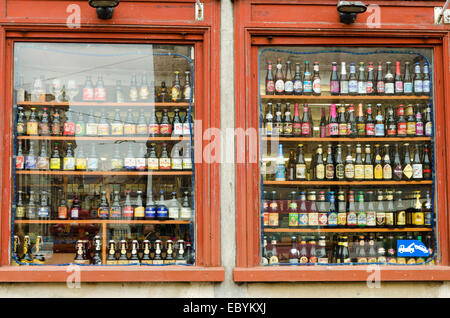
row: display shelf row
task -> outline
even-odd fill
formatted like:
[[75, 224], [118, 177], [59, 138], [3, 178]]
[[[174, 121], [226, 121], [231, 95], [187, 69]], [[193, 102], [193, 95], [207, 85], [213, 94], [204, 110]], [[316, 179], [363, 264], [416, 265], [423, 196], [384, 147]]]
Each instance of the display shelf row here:
[[190, 140], [190, 137], [182, 136], [155, 137], [138, 137], [116, 136], [105, 136], [97, 137], [75, 136], [18, 136], [17, 139], [20, 140], [45, 140], [68, 141], [120, 141], [124, 140], [129, 141], [177, 141]]
[[261, 95], [261, 100], [299, 100], [306, 101], [304, 100], [317, 101], [338, 101], [342, 100], [345, 101], [356, 100], [361, 101], [368, 100], [372, 101], [377, 100], [389, 101], [402, 100], [429, 100], [432, 98], [429, 96], [417, 96], [413, 95], [399, 96], [373, 95], [346, 95], [342, 96], [332, 95], [325, 95], [323, 94], [319, 96], [309, 95]]
[[165, 221], [157, 220], [111, 220], [89, 219], [73, 219], [69, 220], [15, 220], [14, 223], [17, 224], [127, 224], [125, 225], [134, 224], [173, 224], [188, 225], [192, 222], [189, 220], [163, 220]]
[[25, 101], [17, 103], [18, 106], [29, 106], [62, 107], [89, 106], [90, 107], [175, 107], [189, 107], [189, 103], [183, 102], [166, 103], [154, 102], [125, 102], [121, 103], [113, 102], [71, 102], [41, 101]]
[[264, 137], [263, 135], [262, 139], [263, 141], [280, 142], [427, 142], [431, 141], [431, 137], [358, 137], [354, 138], [338, 137], [327, 137], [323, 138], [319, 137]]
[[264, 181], [263, 183], [264, 185], [279, 186], [336, 186], [355, 186], [362, 185], [360, 186], [373, 185], [406, 185], [404, 186], [413, 185], [433, 185], [433, 180], [413, 181], [386, 181], [380, 180], [378, 181]]
[[175, 171], [171, 170], [167, 171], [27, 171], [17, 170], [16, 173], [18, 175], [64, 175], [69, 176], [73, 175], [88, 176], [144, 176], [148, 175], [171, 176], [191, 176], [193, 171], [181, 171], [177, 170]]
[[414, 228], [369, 228], [366, 227], [362, 228], [308, 228], [304, 229], [300, 228], [264, 228], [263, 231], [267, 233], [364, 233], [371, 232], [369, 233], [386, 232], [428, 232], [433, 230], [430, 228], [424, 228], [420, 227]]

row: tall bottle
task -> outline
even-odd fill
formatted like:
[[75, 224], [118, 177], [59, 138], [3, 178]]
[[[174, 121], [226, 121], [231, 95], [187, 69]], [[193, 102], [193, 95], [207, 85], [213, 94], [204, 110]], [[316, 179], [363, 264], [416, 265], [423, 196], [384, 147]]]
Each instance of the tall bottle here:
[[382, 66], [382, 62], [378, 62], [377, 74], [376, 83], [376, 91], [377, 95], [384, 95], [385, 93], [385, 84], [384, 79]]
[[396, 61], [395, 73], [394, 82], [395, 95], [402, 95], [404, 92], [404, 84], [402, 76], [401, 77], [400, 62], [398, 61]]
[[296, 180], [306, 180], [306, 163], [304, 157], [303, 149], [303, 145], [301, 144], [299, 144], [297, 148], [297, 159], [295, 167], [295, 174]]
[[143, 101], [147, 101], [149, 98], [150, 92], [150, 88], [148, 84], [147, 75], [147, 74], [145, 71], [142, 77], [141, 84], [139, 88], [139, 100]]
[[335, 164], [335, 176], [338, 181], [340, 180], [341, 181], [345, 179], [345, 167], [342, 154], [342, 147], [339, 143], [339, 145], [337, 145], [336, 155]]
[[183, 197], [181, 206], [180, 211], [180, 219], [183, 220], [191, 220], [192, 218], [192, 209], [188, 194], [188, 192], [184, 192], [184, 196]]
[[284, 77], [282, 69], [281, 58], [277, 58], [277, 61], [275, 77], [275, 94], [278, 95], [283, 95], [285, 86], [284, 83]]
[[145, 220], [152, 220], [156, 219], [156, 213], [157, 207], [153, 199], [153, 192], [152, 190], [148, 190], [146, 198], [145, 217], [144, 216]]
[[407, 180], [411, 180], [413, 176], [413, 169], [411, 163], [409, 148], [409, 144], [407, 143], [405, 144], [404, 145], [404, 153], [403, 170], [403, 174], [402, 179]]
[[313, 170], [314, 172], [314, 179], [317, 180], [324, 180], [325, 178], [325, 166], [323, 158], [323, 152], [322, 145], [319, 144], [316, 153], [316, 159], [314, 163], [315, 165]]
[[310, 70], [309, 61], [305, 61], [305, 69], [303, 77], [303, 94], [306, 95], [312, 95], [313, 91], [313, 83], [312, 76]]
[[332, 150], [332, 146], [330, 143], [328, 146], [327, 153], [325, 171], [325, 179], [328, 180], [334, 180], [335, 171], [335, 167], [333, 157]]
[[354, 165], [352, 153], [350, 144], [348, 144], [347, 147], [347, 154], [345, 162], [344, 172], [345, 176], [345, 179], [349, 181], [353, 181], [355, 177], [355, 165]]
[[295, 66], [295, 74], [293, 82], [294, 91], [294, 95], [301, 95], [303, 92], [303, 83], [300, 71], [300, 63], [296, 63]]
[[358, 84], [358, 95], [365, 95], [366, 93], [366, 84], [365, 73], [364, 62], [360, 62], [359, 65]]
[[358, 107], [356, 117], [357, 115], [356, 123], [357, 135], [358, 137], [362, 137], [366, 135], [366, 122], [363, 110], [363, 104], [361, 103], [357, 105], [359, 106]]
[[367, 220], [366, 223], [367, 227], [371, 227], [372, 228], [376, 226], [377, 224], [376, 219], [377, 221], [377, 213], [374, 207], [374, 192], [372, 191], [367, 191], [367, 199], [368, 201], [366, 213]]
[[393, 196], [393, 192], [391, 191], [387, 191], [386, 194], [386, 200], [387, 202], [385, 212], [385, 222], [387, 227], [392, 228], [395, 226], [395, 214]]
[[366, 136], [372, 137], [375, 136], [375, 121], [372, 114], [372, 106], [371, 104], [367, 104], [366, 113], [365, 128], [365, 132]]
[[137, 220], [144, 220], [145, 216], [145, 208], [143, 204], [142, 196], [142, 192], [143, 191], [139, 190], [137, 192], [137, 197], [135, 206], [134, 211], [134, 219]]
[[91, 78], [91, 76], [88, 76], [87, 75], [85, 84], [83, 88], [83, 101], [92, 101], [95, 99], [95, 95], [94, 88]]
[[182, 97], [181, 94], [181, 86], [179, 76], [179, 71], [175, 71], [174, 74], [174, 80], [172, 85], [171, 94], [171, 101], [174, 102], [180, 102]]
[[134, 208], [131, 201], [130, 192], [131, 192], [130, 190], [126, 190], [126, 196], [125, 201], [123, 205], [122, 212], [122, 218], [126, 220], [132, 220], [134, 216]]
[[378, 192], [377, 199], [376, 218], [376, 223], [377, 227], [384, 227], [386, 224], [386, 213], [384, 208], [383, 199], [383, 195], [382, 191], [379, 190]]
[[98, 77], [96, 85], [94, 89], [94, 100], [99, 102], [103, 102], [106, 101], [106, 89], [104, 85], [103, 78], [101, 74], [99, 74]]
[[350, 227], [356, 227], [357, 225], [357, 213], [355, 203], [355, 196], [354, 191], [349, 191], [347, 197], [348, 202], [347, 215], [347, 226]]
[[422, 86], [423, 86], [422, 90], [422, 94], [425, 95], [429, 95], [431, 92], [431, 84], [429, 70], [429, 64], [426, 62], [425, 61], [423, 68], [423, 75]]
[[321, 81], [319, 71], [319, 64], [318, 62], [314, 62], [313, 71], [313, 95], [319, 96], [320, 94], [321, 96]]
[[66, 115], [66, 119], [63, 125], [63, 135], [66, 136], [75, 136], [75, 122], [73, 119], [72, 111], [68, 110], [65, 114]]
[[386, 127], [386, 136], [391, 137], [395, 137], [397, 134], [397, 124], [394, 117], [394, 110], [392, 106], [389, 106], [387, 110], [387, 115], [385, 129]]
[[338, 137], [339, 133], [339, 127], [336, 110], [336, 104], [331, 104], [330, 113], [330, 118], [328, 124], [328, 136], [333, 137]]
[[[320, 138], [324, 138], [327, 137], [327, 120], [325, 114], [325, 108], [322, 107], [321, 112], [320, 129]], [[295, 123], [294, 124], [295, 126]], [[295, 129], [294, 130], [295, 132]]]
[[337, 62], [332, 62], [332, 70], [330, 78], [330, 93], [333, 95], [339, 95], [340, 93], [340, 81], [337, 72]]
[[183, 98], [184, 102], [189, 102], [191, 99], [192, 94], [191, 77], [190, 71], [185, 71], [185, 82], [182, 91]]
[[408, 62], [405, 62], [405, 71], [403, 81], [403, 91], [405, 95], [412, 95], [413, 91], [413, 83], [410, 71], [410, 62], [406, 61]]
[[398, 144], [395, 144], [395, 148], [393, 164], [393, 179], [397, 181], [402, 180], [403, 178], [403, 168], [402, 163], [400, 159], [399, 148]]
[[63, 170], [75, 170], [75, 155], [72, 147], [72, 143], [67, 143], [67, 148], [66, 153], [63, 159]]
[[53, 170], [61, 170], [61, 160], [59, 151], [58, 147], [58, 143], [55, 143], [55, 148], [54, 146], [53, 152], [50, 159], [50, 169]]
[[380, 145], [376, 144], [378, 145], [375, 145], [374, 164], [374, 179], [377, 180], [382, 180], [383, 178], [383, 168], [382, 159], [380, 151]]
[[278, 155], [276, 161], [276, 172], [275, 181], [284, 181], [286, 180], [285, 171], [285, 165], [283, 151], [283, 145], [281, 144], [279, 144]]
[[403, 203], [402, 195], [402, 191], [396, 191], [396, 199], [395, 218], [395, 224], [397, 228], [404, 228], [406, 225], [406, 209]]
[[341, 95], [348, 95], [349, 93], [349, 80], [347, 76], [346, 66], [346, 62], [341, 62], [340, 74], [339, 83], [339, 91]]
[[296, 163], [294, 150], [290, 150], [290, 153], [287, 166], [286, 172], [287, 176], [286, 179], [289, 181], [294, 181], [296, 178]]
[[[297, 137], [302, 135], [302, 121], [299, 116], [299, 107], [298, 103], [295, 103], [294, 110], [294, 116], [292, 126], [292, 132], [293, 136], [297, 136]], [[266, 116], [266, 127], [268, 122], [267, 119], [267, 114]]]
[[109, 217], [110, 208], [106, 198], [106, 191], [102, 191], [102, 194], [100, 203], [98, 209], [98, 218], [101, 219], [108, 219]]
[[419, 96], [423, 94], [423, 79], [422, 77], [420, 63], [418, 62], [416, 62], [414, 68], [414, 75], [413, 82], [414, 90], [414, 94]]
[[291, 63], [288, 59], [286, 62], [286, 74], [284, 84], [284, 94], [287, 95], [292, 95], [294, 90], [293, 83], [293, 75], [291, 69]]
[[356, 76], [356, 66], [354, 62], [352, 62], [350, 63], [349, 72], [348, 87], [349, 95], [357, 95], [358, 93], [358, 80]]
[[122, 217], [122, 208], [120, 204], [120, 200], [119, 191], [114, 191], [114, 196], [113, 201], [110, 207], [109, 214], [109, 218], [112, 219], [121, 219]]
[[98, 136], [98, 124], [96, 119], [95, 118], [94, 112], [91, 108], [90, 114], [89, 112], [88, 119], [86, 125], [86, 135], [89, 136]]
[[83, 113], [80, 113], [75, 124], [75, 135], [78, 136], [85, 136], [86, 134], [86, 123], [85, 118]]
[[335, 193], [334, 191], [330, 191], [329, 193], [328, 191], [328, 200], [330, 204], [329, 205], [328, 213], [327, 217], [328, 227], [336, 227], [338, 224], [338, 216], [335, 199]]
[[348, 128], [346, 117], [346, 113], [345, 106], [344, 104], [341, 104], [338, 109], [338, 133], [340, 137], [344, 137], [347, 136]]
[[91, 149], [89, 154], [87, 158], [87, 170], [90, 171], [98, 171], [99, 169], [99, 158], [97, 154], [96, 148], [96, 144], [94, 143], [92, 143]]
[[37, 169], [42, 170], [49, 170], [50, 166], [49, 157], [47, 151], [47, 146], [45, 141], [42, 141], [41, 144], [41, 149], [39, 155], [37, 159]]
[[311, 125], [311, 120], [309, 116], [309, 109], [308, 104], [305, 103], [303, 109], [302, 128], [302, 136], [307, 137], [311, 137], [312, 135], [313, 128]]
[[423, 166], [419, 150], [419, 144], [416, 144], [414, 154], [412, 168], [413, 172], [412, 179], [415, 180], [422, 180], [423, 178]]
[[424, 146], [423, 163], [422, 161], [423, 179], [426, 180], [431, 180], [432, 176], [432, 167], [430, 159], [430, 152], [428, 144], [425, 144]]
[[292, 136], [293, 132], [293, 125], [291, 117], [290, 107], [290, 103], [286, 103], [285, 113], [283, 125], [283, 135], [287, 137], [288, 137]]
[[374, 95], [376, 91], [376, 86], [374, 73], [374, 69], [373, 62], [369, 62], [368, 65], [368, 73], [366, 83], [366, 94], [369, 95]]
[[376, 120], [375, 127], [375, 136], [378, 137], [384, 137], [385, 135], [385, 127], [384, 120], [381, 107], [381, 104], [377, 104], [377, 114], [375, 120]]
[[158, 201], [157, 200], [157, 205], [156, 218], [159, 220], [167, 220], [168, 218], [168, 208], [165, 202], [164, 193], [164, 191], [160, 191], [160, 197]]
[[267, 64], [266, 82], [265, 89], [265, 94], [268, 95], [274, 95], [275, 93], [275, 84], [272, 69], [272, 61], [268, 61]]
[[360, 181], [365, 179], [365, 166], [362, 160], [362, 153], [361, 144], [357, 144], [356, 147], [356, 157], [354, 165], [354, 171], [355, 169], [354, 178], [355, 180], [359, 180]]
[[386, 63], [386, 73], [384, 77], [385, 87], [385, 95], [394, 95], [395, 93], [395, 85], [394, 76], [391, 72], [391, 62], [389, 61], [387, 62]]
[[390, 180], [393, 178], [391, 161], [390, 158], [390, 149], [388, 144], [386, 144], [385, 146], [384, 144], [385, 151], [384, 149], [383, 166], [383, 179], [386, 180]]
[[373, 180], [374, 176], [374, 166], [372, 160], [371, 152], [371, 148], [370, 144], [366, 144], [365, 149], [364, 171], [364, 180]]
[[348, 112], [347, 129], [347, 136], [350, 137], [356, 137], [357, 135], [357, 124], [355, 116], [355, 112], [354, 105], [352, 104], [350, 104], [348, 108]]

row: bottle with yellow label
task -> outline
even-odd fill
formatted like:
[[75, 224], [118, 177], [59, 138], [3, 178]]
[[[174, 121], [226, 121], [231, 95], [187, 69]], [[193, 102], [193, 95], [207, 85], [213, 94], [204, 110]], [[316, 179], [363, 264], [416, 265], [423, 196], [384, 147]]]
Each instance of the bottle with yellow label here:
[[424, 226], [424, 213], [422, 209], [422, 205], [420, 201], [420, 191], [416, 191], [415, 194], [415, 199], [413, 216], [412, 220], [413, 226], [420, 227]]
[[273, 240], [271, 241], [272, 249], [271, 253], [269, 253], [270, 257], [269, 258], [269, 264], [275, 264], [279, 263], [279, 260], [276, 245], [277, 245], [277, 241], [275, 240]]
[[406, 180], [411, 180], [413, 175], [413, 169], [411, 163], [409, 148], [409, 144], [407, 143], [405, 144], [404, 145], [404, 154], [403, 173], [403, 179]]
[[75, 170], [75, 159], [74, 152], [72, 148], [72, 144], [70, 143], [67, 144], [67, 149], [66, 154], [63, 160], [63, 170]]
[[61, 160], [58, 147], [58, 143], [55, 143], [55, 147], [53, 151], [52, 155], [50, 159], [50, 169], [53, 170], [61, 170]]
[[378, 145], [375, 145], [375, 149], [374, 168], [374, 179], [377, 180], [382, 180], [383, 178], [383, 171], [382, 160], [380, 152], [380, 145], [376, 144]]
[[31, 109], [31, 113], [27, 123], [27, 135], [32, 135], [37, 136], [38, 134], [38, 122], [36, 118], [36, 108], [32, 107]]
[[82, 145], [76, 153], [76, 170], [84, 171], [87, 167], [87, 159]]

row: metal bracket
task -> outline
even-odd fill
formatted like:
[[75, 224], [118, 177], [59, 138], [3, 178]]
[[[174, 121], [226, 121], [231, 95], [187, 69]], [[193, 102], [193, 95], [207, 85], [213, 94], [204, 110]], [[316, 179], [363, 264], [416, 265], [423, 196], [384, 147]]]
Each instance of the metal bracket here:
[[[446, 9], [443, 14], [442, 13], [443, 8], [441, 7], [434, 7], [434, 23], [437, 24], [450, 24], [450, 9]], [[442, 14], [442, 16], [440, 15]]]
[[195, 4], [195, 20], [198, 21], [203, 21], [204, 19], [204, 4], [198, 0], [197, 0]]

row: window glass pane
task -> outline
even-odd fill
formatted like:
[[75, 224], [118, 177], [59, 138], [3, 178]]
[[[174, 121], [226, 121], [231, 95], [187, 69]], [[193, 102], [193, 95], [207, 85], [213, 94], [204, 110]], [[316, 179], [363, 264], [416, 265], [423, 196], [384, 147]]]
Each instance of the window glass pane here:
[[72, 263], [104, 265], [115, 264], [194, 264], [195, 222], [192, 138], [194, 112], [193, 97], [193, 45], [160, 45], [16, 43], [14, 53], [15, 118], [14, 127], [13, 220], [13, 263], [62, 264]]
[[339, 264], [343, 263], [436, 264], [436, 219], [434, 179], [434, 114], [432, 72], [433, 68], [432, 49], [416, 48], [291, 47], [265, 47], [259, 49], [260, 152], [262, 189], [261, 198], [261, 264]]

